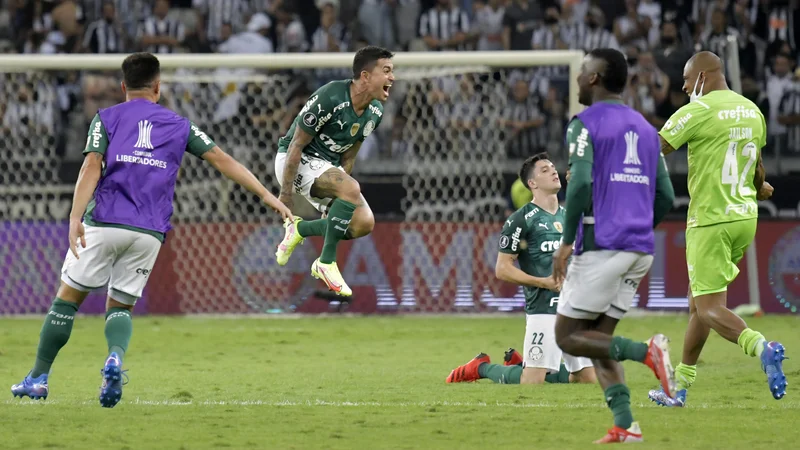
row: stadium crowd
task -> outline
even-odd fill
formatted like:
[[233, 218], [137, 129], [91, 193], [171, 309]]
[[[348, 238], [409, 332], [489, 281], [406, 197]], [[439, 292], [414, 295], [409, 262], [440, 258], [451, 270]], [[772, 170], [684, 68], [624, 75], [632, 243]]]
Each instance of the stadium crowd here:
[[[159, 54], [188, 52], [215, 53], [347, 52], [371, 43], [395, 50], [434, 51], [540, 50], [615, 47], [625, 51], [630, 64], [630, 81], [625, 100], [657, 127], [689, 99], [681, 90], [683, 63], [698, 49], [709, 49], [729, 60], [728, 36], [737, 37], [742, 92], [760, 106], [769, 122], [770, 144], [767, 153], [789, 156], [800, 151], [800, 70], [795, 72], [800, 36], [800, 7], [792, 0], [475, 0], [0, 0], [0, 51], [6, 53], [120, 53], [143, 50]], [[568, 67], [545, 66], [490, 73], [419, 75], [416, 88], [402, 85], [393, 93], [383, 126], [366, 141], [359, 157], [365, 160], [398, 159], [413, 151], [425, 130], [447, 129], [434, 151], [473, 151], [475, 145], [497, 146], [481, 136], [500, 136], [511, 159], [561, 147], [567, 115]], [[166, 80], [165, 103], [211, 129], [217, 141], [227, 145], [244, 134], [270, 149], [312, 91], [329, 80], [348, 77], [347, 69], [271, 71], [268, 77], [257, 78], [261, 71], [215, 71], [212, 80], [202, 78], [203, 72], [182, 69]], [[79, 159], [86, 127], [97, 109], [121, 101], [116, 72], [58, 71], [50, 73], [21, 73], [0, 75], [2, 129], [6, 138], [0, 149], [30, 148], [33, 153], [53, 148], [60, 159]], [[488, 110], [489, 103], [503, 107]]]

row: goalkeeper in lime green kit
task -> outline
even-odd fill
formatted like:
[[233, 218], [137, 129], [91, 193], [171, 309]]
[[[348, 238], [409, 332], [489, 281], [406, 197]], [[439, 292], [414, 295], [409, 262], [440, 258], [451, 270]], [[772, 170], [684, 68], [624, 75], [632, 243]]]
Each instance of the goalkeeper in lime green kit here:
[[728, 341], [738, 344], [748, 356], [759, 357], [774, 399], [781, 399], [786, 393], [786, 378], [783, 371], [784, 347], [779, 342], [768, 341], [760, 332], [750, 329], [742, 319], [726, 307], [727, 287], [739, 273], [738, 264], [755, 237], [758, 214], [757, 200], [769, 198], [773, 189], [765, 180], [765, 172], [761, 158], [761, 148], [765, 146], [767, 133], [765, 120], [758, 107], [749, 100], [728, 88], [720, 59], [712, 52], [699, 52], [685, 64], [683, 90], [690, 95], [690, 103], [682, 107], [669, 119], [660, 132], [662, 153], [667, 154], [688, 143], [688, 188], [690, 196], [686, 236], [686, 256], [690, 287], [689, 299], [690, 313], [681, 363], [674, 369], [677, 386], [675, 398], [668, 397], [662, 390], [649, 391], [650, 399], [664, 406], [685, 406], [686, 390], [695, 382], [697, 361], [712, 328]]

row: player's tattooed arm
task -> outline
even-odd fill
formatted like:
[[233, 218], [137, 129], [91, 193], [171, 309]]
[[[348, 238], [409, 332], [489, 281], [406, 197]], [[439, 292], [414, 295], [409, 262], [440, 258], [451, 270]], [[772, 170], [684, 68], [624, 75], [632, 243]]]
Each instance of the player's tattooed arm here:
[[351, 174], [353, 169], [357, 154], [363, 142], [364, 141], [359, 141], [344, 153], [342, 154], [341, 161], [341, 166], [347, 174]]
[[667, 155], [675, 151], [676, 149], [668, 142], [661, 136], [659, 136], [661, 153], [664, 155]]
[[281, 189], [279, 199], [290, 209], [293, 205], [292, 191], [294, 186], [294, 181], [297, 175], [298, 168], [301, 162], [302, 154], [303, 149], [312, 142], [313, 136], [298, 126], [295, 130], [292, 140], [288, 146], [283, 175], [283, 183]]

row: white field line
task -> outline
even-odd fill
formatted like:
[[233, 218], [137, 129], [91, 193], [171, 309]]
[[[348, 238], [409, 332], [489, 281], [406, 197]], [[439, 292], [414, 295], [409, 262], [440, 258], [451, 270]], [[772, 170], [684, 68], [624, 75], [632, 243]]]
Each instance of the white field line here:
[[[430, 402], [362, 402], [313, 400], [299, 401], [283, 400], [279, 401], [259, 400], [218, 400], [184, 401], [167, 399], [163, 400], [151, 400], [138, 398], [134, 400], [122, 400], [121, 405], [151, 406], [184, 406], [207, 407], [225, 406], [232, 407], [250, 407], [254, 406], [273, 407], [307, 407], [382, 408], [459, 407], [500, 408], [553, 408], [576, 409], [607, 409], [606, 405], [600, 402], [592, 403], [558, 403], [540, 402], [530, 403], [438, 401]], [[782, 402], [775, 404], [765, 404], [758, 407], [739, 404], [711, 404], [705, 403], [687, 405], [688, 409], [712, 409], [719, 410], [742, 409], [758, 410], [777, 409], [793, 410], [800, 409], [800, 402]], [[57, 400], [35, 401], [24, 399], [22, 400], [7, 400], [3, 402], [5, 406], [15, 406], [19, 407], [56, 405], [61, 406], [98, 406], [98, 401], [63, 401]], [[652, 403], [635, 403], [631, 406], [637, 408], [662, 408]]]
[[[410, 313], [364, 314], [343, 312], [345, 313], [331, 313], [309, 314], [296, 313], [264, 314], [255, 313], [249, 314], [234, 313], [228, 314], [198, 314], [176, 315], [143, 315], [139, 317], [155, 320], [185, 319], [218, 320], [259, 319], [268, 320], [289, 320], [323, 318], [375, 318], [388, 319], [392, 318], [405, 319], [493, 319], [520, 318], [525, 313], [508, 313], [502, 312], [480, 313]], [[688, 313], [681, 311], [661, 311], [639, 310], [635, 309], [626, 314], [625, 319], [660, 317], [686, 317]], [[45, 314], [0, 315], [1, 320], [27, 320], [31, 319], [40, 320]], [[90, 317], [102, 317], [98, 313]], [[86, 316], [80, 313], [80, 317]]]

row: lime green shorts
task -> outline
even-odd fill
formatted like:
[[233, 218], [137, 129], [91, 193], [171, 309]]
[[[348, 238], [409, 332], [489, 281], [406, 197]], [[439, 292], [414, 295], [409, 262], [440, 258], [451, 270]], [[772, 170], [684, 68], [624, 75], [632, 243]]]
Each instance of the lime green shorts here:
[[690, 287], [693, 297], [717, 293], [726, 291], [728, 285], [740, 274], [737, 266], [747, 249], [754, 239], [757, 227], [757, 219], [744, 220], [700, 227], [688, 228], [686, 232], [686, 256]]

